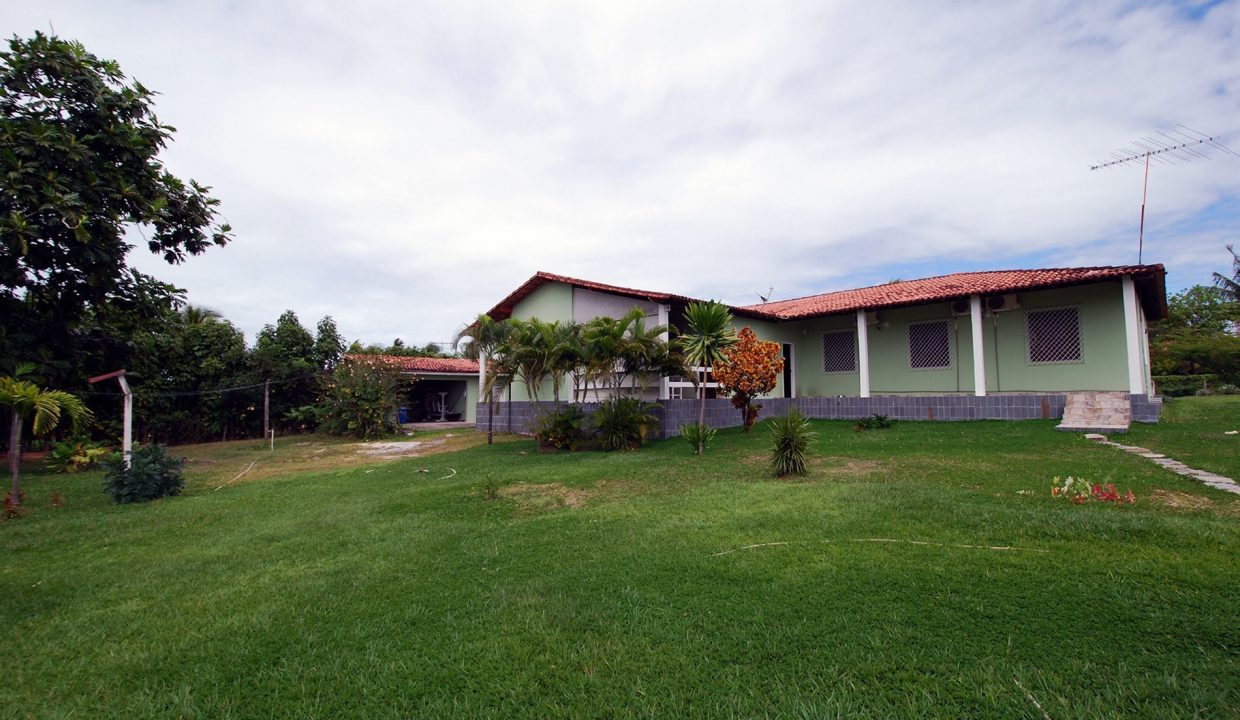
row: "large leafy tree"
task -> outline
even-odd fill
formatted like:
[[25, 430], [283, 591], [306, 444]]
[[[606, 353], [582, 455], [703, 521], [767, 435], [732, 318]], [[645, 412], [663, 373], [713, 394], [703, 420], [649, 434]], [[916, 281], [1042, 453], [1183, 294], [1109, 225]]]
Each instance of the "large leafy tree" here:
[[196, 442], [238, 435], [244, 429], [245, 405], [255, 403], [256, 391], [226, 392], [227, 388], [251, 384], [244, 335], [228, 321], [205, 309], [187, 306], [159, 325], [134, 337], [137, 350], [128, 366], [136, 395], [136, 417], [140, 436], [167, 443]]
[[[684, 312], [685, 329], [678, 338], [677, 342], [689, 366], [710, 368], [725, 359], [725, 351], [737, 343], [736, 331], [732, 326], [732, 316], [727, 306], [716, 301], [689, 303]], [[704, 437], [706, 397], [705, 390], [706, 370], [702, 370], [699, 386], [700, 409], [698, 426], [700, 438]], [[703, 454], [705, 447], [700, 439], [695, 450], [696, 454]]]
[[63, 420], [68, 419], [74, 426], [90, 417], [90, 413], [80, 399], [64, 391], [44, 389], [32, 382], [10, 376], [0, 377], [0, 406], [10, 411], [10, 433], [8, 450], [11, 479], [10, 504], [19, 506], [21, 496], [20, 481], [21, 434], [24, 425], [30, 421], [34, 435], [42, 435], [56, 428]]
[[751, 328], [745, 327], [739, 332], [737, 344], [724, 351], [722, 360], [714, 365], [713, 375], [721, 390], [732, 395], [731, 401], [741, 412], [744, 431], [748, 432], [755, 421], [761, 406], [752, 402], [755, 398], [774, 389], [784, 365], [779, 343], [760, 340]]
[[280, 315], [275, 325], [266, 325], [259, 333], [252, 355], [254, 367], [260, 381], [271, 380], [270, 415], [277, 426], [291, 411], [315, 404], [318, 385], [318, 374], [321, 368], [315, 345], [315, 338], [300, 322], [294, 311], [288, 310]]
[[[1214, 376], [1219, 382], [1229, 383], [1240, 381], [1240, 338], [1235, 333], [1240, 317], [1240, 303], [1232, 300], [1225, 288], [1198, 285], [1168, 298], [1168, 316], [1151, 329], [1151, 361], [1154, 374], [1160, 376]], [[1160, 389], [1175, 394], [1200, 389], [1206, 383], [1190, 378], [1165, 378], [1160, 379]]]
[[148, 249], [174, 264], [230, 239], [230, 228], [217, 220], [218, 201], [208, 194], [209, 188], [173, 176], [158, 158], [175, 129], [158, 121], [153, 111], [153, 91], [125, 77], [116, 62], [91, 55], [80, 43], [38, 33], [29, 39], [13, 37], [0, 55], [0, 238], [0, 317], [5, 318], [0, 338], [0, 356], [33, 357], [41, 351], [60, 357], [71, 355], [82, 320], [104, 303], [127, 301], [122, 295], [153, 281], [125, 268], [131, 230], [141, 234]]

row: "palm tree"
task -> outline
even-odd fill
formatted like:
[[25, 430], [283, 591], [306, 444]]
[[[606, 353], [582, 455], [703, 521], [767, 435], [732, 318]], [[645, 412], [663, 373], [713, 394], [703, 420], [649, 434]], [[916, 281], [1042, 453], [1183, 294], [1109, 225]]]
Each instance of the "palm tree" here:
[[604, 316], [593, 318], [583, 329], [582, 336], [584, 360], [585, 384], [584, 391], [587, 396], [591, 385], [594, 386], [597, 400], [599, 388], [615, 371], [625, 339], [625, 325], [616, 319]]
[[454, 348], [459, 347], [463, 338], [467, 337], [471, 339], [472, 352], [476, 352], [480, 363], [488, 363], [485, 386], [479, 390], [486, 395], [488, 406], [487, 445], [493, 444], [494, 395], [502, 365], [507, 365], [503, 358], [498, 357], [510, 333], [510, 326], [504, 321], [496, 321], [488, 315], [480, 314], [471, 325], [459, 332], [454, 340]]
[[667, 343], [662, 337], [668, 330], [667, 325], [657, 325], [647, 328], [645, 324], [646, 315], [642, 309], [635, 307], [621, 320], [626, 326], [625, 340], [621, 348], [620, 359], [621, 378], [618, 387], [624, 379], [631, 376], [636, 380], [641, 396], [645, 393], [647, 376], [660, 371], [665, 363], [665, 356], [668, 351]]
[[219, 312], [208, 308], [186, 304], [179, 312], [179, 317], [182, 324], [187, 325], [195, 325], [218, 321], [224, 318]]
[[[687, 330], [676, 340], [689, 366], [702, 366], [702, 381], [699, 385], [700, 408], [699, 415], [699, 438], [705, 431], [705, 410], [706, 406], [705, 383], [705, 371], [723, 359], [724, 351], [737, 343], [737, 334], [732, 325], [732, 316], [727, 306], [714, 301], [690, 303], [685, 309], [684, 320]], [[705, 448], [700, 440], [694, 454], [702, 454]]]
[[1237, 255], [1233, 245], [1227, 245], [1226, 248], [1233, 258], [1233, 274], [1230, 278], [1220, 273], [1213, 273], [1213, 278], [1216, 285], [1220, 288], [1230, 301], [1235, 302], [1240, 302], [1240, 255]]
[[0, 407], [10, 408], [11, 413], [9, 446], [9, 462], [12, 481], [10, 500], [12, 505], [20, 505], [20, 459], [22, 426], [33, 416], [33, 434], [37, 436], [49, 432], [60, 424], [62, 416], [66, 416], [74, 427], [92, 416], [80, 399], [64, 391], [41, 389], [34, 383], [9, 376], [0, 377]]

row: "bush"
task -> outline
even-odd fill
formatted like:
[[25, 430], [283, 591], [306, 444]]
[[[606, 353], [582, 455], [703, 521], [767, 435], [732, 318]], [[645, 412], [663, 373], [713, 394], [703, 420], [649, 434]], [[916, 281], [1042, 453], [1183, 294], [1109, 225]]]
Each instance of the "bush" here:
[[131, 454], [131, 467], [126, 470], [122, 453], [116, 453], [105, 464], [107, 469], [103, 489], [119, 504], [142, 502], [180, 494], [184, 484], [182, 469], [184, 458], [169, 458], [163, 445], [151, 444], [138, 447]]
[[1219, 376], [1212, 374], [1202, 374], [1198, 375], [1154, 375], [1153, 379], [1157, 395], [1176, 397], [1200, 394], [1209, 394], [1210, 389], [1214, 387], [1219, 380]]
[[887, 415], [881, 414], [873, 414], [873, 415], [861, 418], [857, 422], [855, 426], [855, 431], [862, 431], [880, 429], [887, 429], [893, 426], [893, 422]]
[[704, 449], [710, 445], [718, 432], [715, 428], [699, 426], [696, 422], [680, 426], [679, 430], [681, 437], [685, 439], [696, 451], [699, 446]]
[[637, 398], [611, 398], [601, 404], [595, 411], [592, 417], [595, 438], [604, 450], [632, 449], [644, 444], [650, 427], [658, 422], [658, 418], [649, 411], [659, 406], [643, 402]]
[[585, 431], [586, 417], [580, 407], [573, 405], [566, 405], [562, 409], [544, 414], [537, 422], [533, 433], [541, 450], [552, 450], [575, 449], [588, 437]]
[[791, 408], [786, 416], [772, 419], [771, 430], [773, 445], [771, 457], [772, 469], [777, 478], [792, 474], [804, 474], [806, 470], [807, 455], [811, 438], [816, 434], [811, 431], [809, 421], [795, 408]]
[[399, 375], [379, 358], [355, 356], [338, 365], [324, 383], [320, 401], [315, 411], [320, 430], [329, 434], [355, 437], [359, 439], [369, 439], [390, 434], [396, 429], [392, 421], [398, 401]]
[[54, 472], [61, 473], [73, 473], [90, 468], [103, 461], [113, 452], [105, 443], [95, 442], [83, 437], [78, 437], [54, 443], [44, 460], [45, 466]]

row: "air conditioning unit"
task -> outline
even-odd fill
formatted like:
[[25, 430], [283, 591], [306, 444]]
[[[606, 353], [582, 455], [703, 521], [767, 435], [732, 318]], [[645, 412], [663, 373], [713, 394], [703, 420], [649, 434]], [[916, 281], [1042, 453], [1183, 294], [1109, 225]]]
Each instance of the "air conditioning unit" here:
[[1017, 294], [1000, 295], [990, 296], [985, 299], [985, 303], [986, 309], [990, 312], [1002, 312], [1016, 309], [1020, 307]]
[[867, 326], [878, 326], [880, 323], [879, 313], [876, 311], [867, 311], [865, 317]]
[[951, 302], [951, 311], [954, 316], [967, 316], [971, 314], [970, 301], [968, 300], [962, 299]]

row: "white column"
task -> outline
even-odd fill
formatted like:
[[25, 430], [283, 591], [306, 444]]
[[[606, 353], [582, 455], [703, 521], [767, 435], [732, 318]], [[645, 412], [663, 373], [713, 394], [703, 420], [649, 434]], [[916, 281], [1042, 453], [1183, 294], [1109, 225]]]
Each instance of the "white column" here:
[[[669, 380], [667, 376], [661, 376], [659, 382], [659, 391], [658, 398], [661, 400], [669, 399], [670, 395]], [[669, 326], [670, 308], [668, 305], [660, 304], [658, 307], [658, 324], [664, 326]], [[665, 342], [669, 342], [669, 332], [665, 331], [660, 337]]]
[[865, 309], [858, 309], [857, 314], [857, 332], [859, 375], [859, 391], [860, 397], [866, 398], [870, 397], [870, 376], [868, 342], [868, 328], [866, 320], [866, 313]]
[[123, 461], [126, 471], [132, 467], [132, 436], [133, 414], [133, 397], [125, 376], [123, 372], [117, 377], [123, 393], [123, 427], [122, 450]]
[[479, 401], [486, 402], [487, 398], [485, 394], [485, 388], [487, 376], [487, 357], [486, 353], [479, 353], [478, 394]]
[[1131, 276], [1125, 276], [1122, 280], [1122, 296], [1124, 308], [1124, 324], [1125, 328], [1129, 392], [1133, 394], [1140, 394], [1144, 393], [1142, 375], [1140, 326], [1137, 313], [1141, 312], [1137, 299], [1134, 282]]
[[981, 299], [980, 295], [972, 295], [969, 300], [971, 321], [973, 368], [975, 395], [981, 397], [987, 394], [986, 385], [985, 362], [985, 356], [983, 344], [983, 319]]

